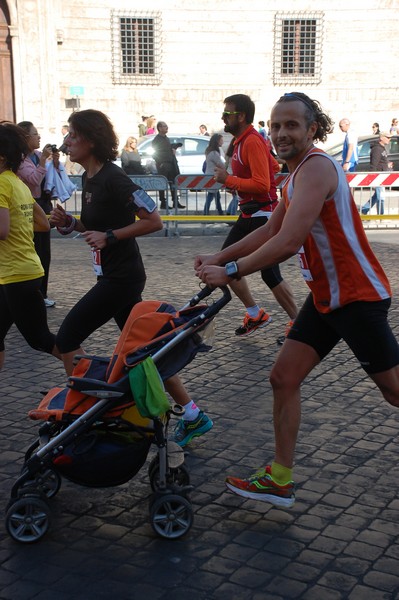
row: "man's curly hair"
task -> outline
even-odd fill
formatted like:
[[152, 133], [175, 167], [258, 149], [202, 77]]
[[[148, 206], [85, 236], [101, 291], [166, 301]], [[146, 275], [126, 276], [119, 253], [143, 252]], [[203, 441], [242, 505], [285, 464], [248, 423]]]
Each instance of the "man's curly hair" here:
[[325, 114], [319, 102], [310, 98], [306, 94], [299, 92], [290, 92], [292, 93], [287, 93], [280, 97], [277, 103], [297, 101], [301, 101], [306, 106], [305, 117], [307, 121], [307, 125], [310, 126], [313, 122], [317, 122], [317, 129], [313, 137], [314, 141], [318, 141], [325, 142], [327, 138], [327, 135], [333, 132], [334, 123], [329, 116]]

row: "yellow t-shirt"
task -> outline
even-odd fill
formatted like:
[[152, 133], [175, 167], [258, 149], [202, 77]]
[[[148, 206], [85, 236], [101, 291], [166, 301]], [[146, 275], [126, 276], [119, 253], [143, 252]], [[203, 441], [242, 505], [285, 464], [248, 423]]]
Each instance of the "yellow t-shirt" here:
[[5, 208], [9, 210], [10, 224], [9, 234], [5, 240], [0, 240], [0, 284], [5, 284], [26, 281], [44, 276], [44, 271], [39, 258], [35, 250], [33, 240], [33, 208], [34, 200], [28, 187], [9, 169], [0, 174], [0, 208]]

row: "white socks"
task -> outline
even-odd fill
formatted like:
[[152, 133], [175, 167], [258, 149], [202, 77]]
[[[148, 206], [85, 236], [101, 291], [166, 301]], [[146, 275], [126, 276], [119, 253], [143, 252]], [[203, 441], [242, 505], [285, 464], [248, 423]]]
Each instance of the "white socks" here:
[[259, 306], [257, 304], [252, 307], [248, 307], [247, 306], [246, 311], [251, 319], [255, 319], [258, 315], [260, 310]]
[[188, 404], [184, 406], [185, 412], [183, 416], [183, 420], [188, 421], [193, 421], [198, 417], [200, 410], [196, 405], [193, 400], [188, 403]]

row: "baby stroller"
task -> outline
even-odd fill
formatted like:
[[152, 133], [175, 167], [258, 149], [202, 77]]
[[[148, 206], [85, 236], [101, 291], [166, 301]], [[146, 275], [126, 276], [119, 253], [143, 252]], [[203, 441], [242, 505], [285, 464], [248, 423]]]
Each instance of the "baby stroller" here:
[[205, 335], [214, 317], [232, 298], [227, 288], [218, 289], [222, 296], [217, 300], [204, 305], [199, 302], [214, 292], [207, 286], [197, 294], [178, 312], [170, 304], [156, 301], [144, 301], [133, 307], [111, 358], [85, 355], [76, 357], [76, 366], [65, 387], [53, 387], [43, 398], [38, 408], [28, 413], [32, 419], [45, 421], [40, 427], [38, 439], [27, 450], [21, 474], [12, 488], [6, 516], [6, 530], [14, 540], [25, 543], [35, 542], [41, 539], [49, 529], [50, 511], [48, 502], [60, 489], [62, 477], [83, 486], [102, 487], [121, 485], [134, 477], [144, 465], [151, 446], [155, 446], [157, 451], [149, 466], [148, 472], [152, 493], [150, 504], [150, 520], [155, 533], [166, 539], [177, 539], [188, 532], [193, 522], [193, 513], [189, 497], [191, 489], [189, 475], [184, 463], [184, 451], [174, 442], [167, 439], [168, 425], [171, 414], [181, 415], [185, 410], [178, 406], [171, 407], [164, 391], [163, 382], [186, 366], [199, 351], [209, 351]]

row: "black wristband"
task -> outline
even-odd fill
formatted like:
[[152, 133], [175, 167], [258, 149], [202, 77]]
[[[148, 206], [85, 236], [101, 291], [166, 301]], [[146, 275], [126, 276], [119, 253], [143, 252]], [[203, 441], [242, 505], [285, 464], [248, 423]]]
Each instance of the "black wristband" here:
[[112, 230], [107, 230], [106, 233], [106, 239], [107, 245], [111, 245], [116, 243], [118, 242], [118, 238], [117, 238]]

